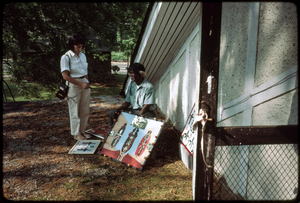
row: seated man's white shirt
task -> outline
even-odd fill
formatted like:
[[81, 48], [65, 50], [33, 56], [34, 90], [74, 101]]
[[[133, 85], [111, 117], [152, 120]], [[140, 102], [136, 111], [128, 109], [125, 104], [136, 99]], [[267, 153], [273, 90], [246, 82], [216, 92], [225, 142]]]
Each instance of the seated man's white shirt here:
[[142, 83], [138, 86], [137, 86], [136, 82], [131, 83], [128, 88], [127, 94], [125, 100], [127, 102], [131, 104], [133, 110], [134, 109], [141, 109], [143, 108], [145, 104], [150, 105], [151, 105], [149, 109], [149, 110], [153, 110], [156, 108], [154, 100], [154, 88], [152, 84], [146, 80], [144, 79]]
[[[60, 61], [61, 68], [61, 72], [66, 71], [66, 70], [70, 72], [70, 76], [74, 78], [81, 77], [87, 75], [88, 75], [88, 65], [85, 54], [84, 54], [81, 52], [80, 52], [78, 57], [73, 51], [70, 50], [64, 54], [61, 58], [61, 63]], [[70, 70], [69, 63], [69, 57], [70, 59], [71, 68]], [[66, 56], [67, 55], [69, 56]]]

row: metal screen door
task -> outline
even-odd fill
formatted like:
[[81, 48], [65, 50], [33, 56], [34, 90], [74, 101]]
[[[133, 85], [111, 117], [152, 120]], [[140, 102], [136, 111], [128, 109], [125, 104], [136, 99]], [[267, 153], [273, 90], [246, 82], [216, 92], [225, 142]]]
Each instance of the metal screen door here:
[[[213, 169], [206, 168], [202, 160], [201, 152], [198, 152], [196, 183], [196, 200], [292, 200], [298, 197], [299, 175], [298, 124], [298, 65], [277, 70], [278, 74], [262, 78], [257, 73], [261, 68], [257, 58], [246, 63], [247, 68], [236, 66], [229, 67], [223, 64], [220, 57], [221, 25], [221, 15], [222, 7], [222, 3], [203, 3], [202, 30], [201, 50], [211, 50], [205, 52], [201, 51], [201, 92], [199, 100], [204, 102], [201, 107], [209, 112], [209, 116], [215, 120], [206, 127], [204, 142], [204, 151], [207, 164], [213, 165]], [[253, 19], [258, 18], [259, 4], [250, 2], [249, 7], [249, 18]], [[248, 36], [248, 41], [255, 41], [255, 37], [259, 36], [259, 29], [250, 23], [248, 29], [253, 29]], [[246, 50], [248, 54], [259, 49], [259, 44], [254, 45], [249, 43]], [[210, 88], [208, 78], [212, 80]], [[238, 73], [233, 77], [231, 73]]]

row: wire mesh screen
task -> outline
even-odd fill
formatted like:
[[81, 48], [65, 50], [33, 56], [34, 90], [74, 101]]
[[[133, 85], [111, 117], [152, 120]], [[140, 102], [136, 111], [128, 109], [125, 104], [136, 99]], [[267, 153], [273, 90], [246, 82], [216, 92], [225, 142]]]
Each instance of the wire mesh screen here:
[[215, 146], [214, 171], [212, 197], [213, 200], [291, 200], [296, 198], [298, 193], [299, 180], [298, 173], [299, 175], [298, 144], [283, 144], [279, 145], [256, 145], [234, 146]]

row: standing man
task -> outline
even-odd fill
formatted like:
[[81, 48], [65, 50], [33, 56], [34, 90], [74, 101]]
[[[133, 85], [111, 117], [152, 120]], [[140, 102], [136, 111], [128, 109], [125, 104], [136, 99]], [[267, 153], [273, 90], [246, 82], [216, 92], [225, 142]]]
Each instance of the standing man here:
[[[128, 69], [128, 74], [131, 79], [132, 83], [129, 85], [125, 101], [120, 108], [111, 110], [110, 115], [110, 126], [114, 125], [113, 124], [113, 119], [118, 117], [122, 109], [127, 112], [132, 111], [133, 114], [141, 115], [149, 117], [156, 117], [155, 112], [153, 111], [156, 107], [154, 101], [154, 88], [152, 84], [143, 78], [146, 76], [145, 69], [143, 65], [139, 63], [135, 63], [130, 67]], [[131, 106], [131, 108], [128, 107]]]

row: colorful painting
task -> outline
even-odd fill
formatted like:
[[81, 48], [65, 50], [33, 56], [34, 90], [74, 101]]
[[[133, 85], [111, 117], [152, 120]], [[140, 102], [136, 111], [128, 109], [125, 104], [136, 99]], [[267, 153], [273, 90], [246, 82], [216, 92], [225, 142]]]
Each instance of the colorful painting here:
[[193, 156], [194, 144], [194, 142], [196, 134], [193, 129], [193, 125], [195, 117], [196, 112], [195, 109], [195, 105], [194, 105], [191, 111], [184, 128], [181, 134], [180, 140], [182, 145], [184, 146], [191, 156]]
[[101, 126], [87, 130], [84, 132], [90, 134], [97, 137], [101, 139], [105, 139], [108, 134], [108, 133], [110, 130], [110, 129], [109, 125], [105, 125]]
[[101, 141], [102, 140], [80, 140], [82, 141], [77, 141], [77, 142], [72, 148], [69, 152], [68, 154], [94, 154]]
[[105, 143], [101, 144], [100, 148], [99, 153], [107, 156], [119, 162], [124, 163], [133, 167], [141, 171], [146, 162], [147, 158], [149, 157], [155, 143], [163, 128], [165, 121], [160, 121], [148, 118], [140, 117], [130, 113], [122, 112], [109, 133], [108, 132], [109, 136], [106, 137]]
[[140, 155], [142, 154], [149, 143], [151, 136], [152, 131], [150, 129], [148, 132], [143, 138], [139, 144], [135, 153], [135, 155], [141, 156]]
[[145, 128], [147, 124], [147, 119], [142, 117], [136, 116], [135, 117], [133, 120], [131, 125], [134, 127], [142, 129], [146, 129]]
[[[114, 136], [112, 143], [111, 141], [111, 146], [114, 147], [115, 147], [119, 140], [123, 134], [126, 128], [127, 123], [124, 123], [124, 124], [119, 130], [115, 137]], [[112, 134], [111, 136], [113, 136]]]

